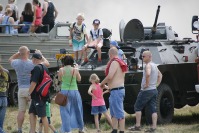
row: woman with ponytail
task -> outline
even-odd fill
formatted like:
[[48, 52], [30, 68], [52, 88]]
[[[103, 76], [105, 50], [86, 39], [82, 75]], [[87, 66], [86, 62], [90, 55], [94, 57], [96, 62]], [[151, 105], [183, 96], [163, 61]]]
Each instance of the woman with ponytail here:
[[40, 4], [39, 0], [33, 0], [32, 5], [33, 3], [34, 15], [32, 25], [30, 32], [33, 33], [35, 32], [38, 27], [42, 24], [42, 13], [41, 2]]

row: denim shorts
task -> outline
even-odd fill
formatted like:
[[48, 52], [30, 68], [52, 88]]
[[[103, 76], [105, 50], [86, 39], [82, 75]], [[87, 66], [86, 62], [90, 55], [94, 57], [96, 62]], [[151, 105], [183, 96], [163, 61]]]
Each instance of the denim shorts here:
[[92, 106], [91, 113], [93, 115], [95, 115], [106, 112], [107, 110], [105, 105], [101, 105], [103, 106]]
[[79, 41], [73, 39], [72, 41], [73, 47], [73, 51], [81, 51], [82, 50], [85, 43], [85, 41], [83, 40], [79, 42]]
[[124, 111], [124, 107], [123, 103], [125, 95], [125, 89], [121, 89], [119, 90], [112, 90], [110, 93], [109, 102], [110, 108], [110, 112], [111, 116], [117, 119], [123, 119], [125, 116]]
[[141, 110], [146, 106], [148, 106], [151, 112], [152, 113], [156, 113], [157, 111], [157, 97], [158, 93], [157, 89], [152, 89], [154, 90], [147, 90], [145, 91], [141, 90], [138, 95], [134, 107], [135, 112], [139, 111], [143, 111]]

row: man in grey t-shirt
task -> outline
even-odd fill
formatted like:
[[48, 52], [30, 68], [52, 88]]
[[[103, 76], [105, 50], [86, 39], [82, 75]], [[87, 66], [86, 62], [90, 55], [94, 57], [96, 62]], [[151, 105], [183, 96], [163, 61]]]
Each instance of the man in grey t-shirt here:
[[139, 131], [141, 130], [140, 126], [141, 122], [141, 113], [142, 109], [146, 106], [149, 106], [149, 108], [152, 113], [152, 123], [151, 128], [146, 132], [152, 132], [156, 130], [157, 120], [157, 107], [156, 101], [158, 93], [157, 88], [157, 87], [160, 83], [162, 79], [162, 75], [158, 68], [157, 69], [157, 65], [152, 62], [152, 55], [150, 51], [144, 51], [142, 55], [143, 62], [147, 64], [146, 65], [144, 68], [143, 72], [143, 76], [141, 85], [141, 89], [137, 97], [137, 99], [135, 103], [134, 108], [136, 116], [136, 125], [133, 127], [129, 128], [129, 130], [134, 131]]
[[[35, 66], [29, 58], [30, 51], [29, 50], [27, 46], [22, 46], [18, 49], [20, 50], [9, 58], [9, 61], [12, 67], [15, 69], [17, 77], [18, 85], [18, 105], [19, 109], [17, 118], [18, 128], [18, 133], [21, 133], [22, 131], [22, 125], [23, 123], [26, 110], [27, 105], [28, 107], [29, 101], [28, 97], [29, 91], [28, 93], [29, 89], [30, 83], [31, 72]], [[43, 60], [43, 64], [47, 66], [49, 66], [49, 62], [44, 58]], [[37, 52], [42, 53], [38, 50], [34, 51]]]

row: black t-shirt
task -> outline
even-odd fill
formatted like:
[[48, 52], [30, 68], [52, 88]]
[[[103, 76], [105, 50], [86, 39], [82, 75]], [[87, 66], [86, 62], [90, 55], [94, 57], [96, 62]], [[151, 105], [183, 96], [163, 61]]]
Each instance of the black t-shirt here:
[[49, 71], [48, 70], [43, 64], [41, 67], [41, 64], [38, 65], [37, 64], [31, 72], [31, 78], [30, 82], [34, 82], [37, 83], [37, 84], [32, 93], [31, 94], [31, 98], [37, 101], [42, 99], [43, 98], [39, 96], [37, 92], [36, 94], [36, 89], [38, 85], [42, 80], [43, 76], [42, 78], [43, 74], [42, 71], [42, 66], [43, 66], [43, 67], [49, 75]]
[[23, 11], [22, 14], [24, 23], [25, 22], [32, 22], [33, 20], [33, 13], [34, 15], [33, 11], [32, 14], [28, 14]]

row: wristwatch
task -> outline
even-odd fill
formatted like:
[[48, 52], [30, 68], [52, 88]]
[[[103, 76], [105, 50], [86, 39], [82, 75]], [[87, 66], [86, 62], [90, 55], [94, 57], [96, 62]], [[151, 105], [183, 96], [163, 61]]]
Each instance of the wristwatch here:
[[30, 92], [29, 94], [28, 92], [28, 96], [31, 96]]

